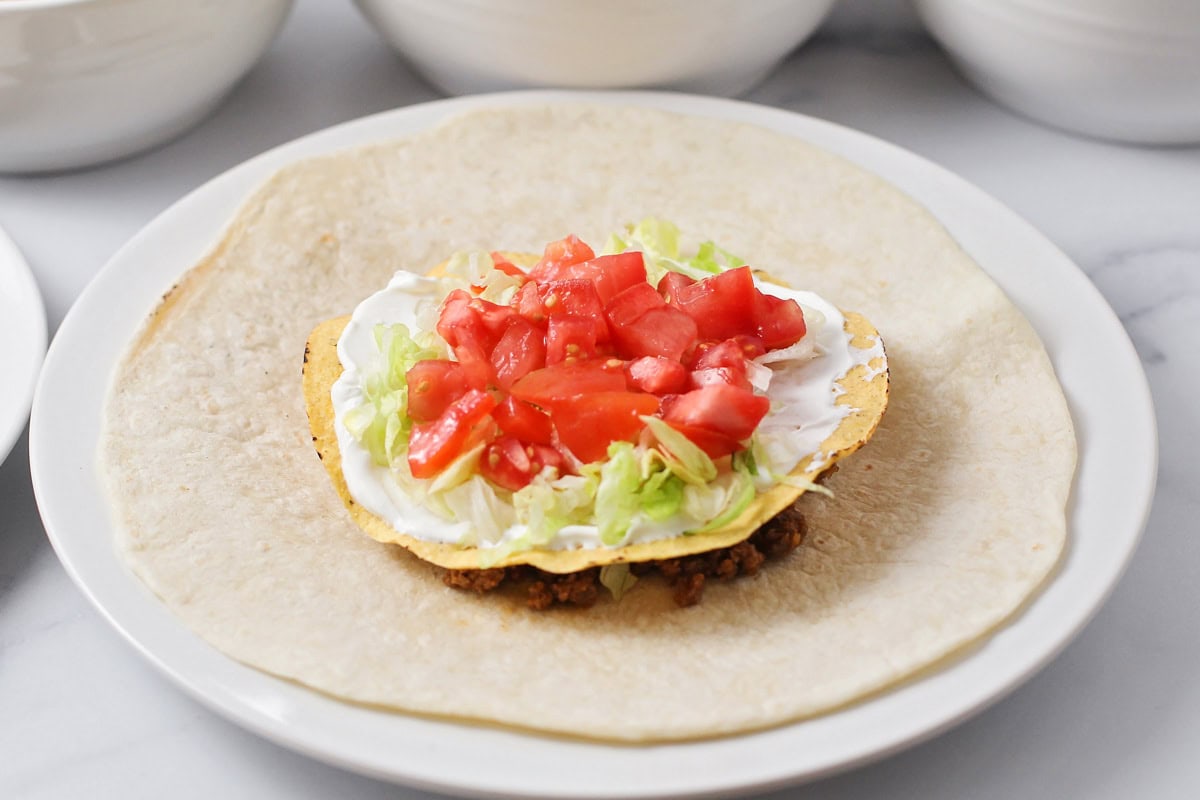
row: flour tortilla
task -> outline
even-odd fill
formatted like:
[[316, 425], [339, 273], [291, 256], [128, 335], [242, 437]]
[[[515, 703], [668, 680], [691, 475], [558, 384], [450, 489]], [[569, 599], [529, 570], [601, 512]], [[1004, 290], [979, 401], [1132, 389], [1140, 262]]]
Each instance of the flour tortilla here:
[[[1070, 417], [1047, 355], [1027, 321], [925, 210], [882, 180], [820, 150], [756, 127], [639, 109], [556, 106], [477, 112], [410, 139], [300, 162], [281, 171], [249, 200], [211, 257], [189, 272], [139, 333], [117, 370], [105, 414], [101, 456], [123, 552], [130, 566], [190, 628], [237, 660], [346, 699], [411, 711], [612, 740], [649, 741], [732, 734], [818, 714], [887, 686], [961, 649], [1010, 617], [1049, 575], [1065, 544], [1065, 506], [1077, 455]], [[459, 249], [530, 250], [569, 231], [596, 242], [621, 225], [653, 214], [726, 246], [754, 265], [866, 315], [887, 339], [892, 385], [888, 412], [872, 441], [829, 482], [834, 499], [809, 493], [801, 502], [811, 531], [802, 549], [751, 578], [711, 586], [697, 607], [676, 609], [667, 591], [634, 591], [585, 611], [532, 612], [505, 596], [476, 596], [442, 586], [437, 568], [365, 536], [347, 515], [313, 451], [301, 391], [301, 352], [316, 323], [345, 313], [399, 269], [423, 269]]]

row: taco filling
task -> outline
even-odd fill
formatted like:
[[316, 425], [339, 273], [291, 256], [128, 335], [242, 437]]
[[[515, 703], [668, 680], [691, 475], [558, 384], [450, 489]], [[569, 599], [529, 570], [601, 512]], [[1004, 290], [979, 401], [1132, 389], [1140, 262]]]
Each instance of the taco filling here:
[[[426, 560], [454, 570], [448, 584], [487, 590], [523, 564], [561, 575], [605, 566], [597, 578], [617, 596], [633, 578], [626, 563], [653, 562], [678, 572], [691, 555], [716, 551], [711, 570], [754, 572], [763, 557], [738, 546], [871, 435], [887, 402], [887, 368], [880, 336], [867, 322], [818, 296], [769, 282], [710, 241], [683, 257], [676, 227], [650, 218], [611, 237], [600, 254], [574, 235], [549, 244], [541, 256], [479, 252], [457, 254], [426, 277], [402, 271], [345, 317], [322, 323], [309, 339], [304, 381], [314, 439], [339, 492], [359, 524], [377, 539], [399, 543]], [[571, 581], [582, 598], [595, 589], [596, 572], [589, 581]]]

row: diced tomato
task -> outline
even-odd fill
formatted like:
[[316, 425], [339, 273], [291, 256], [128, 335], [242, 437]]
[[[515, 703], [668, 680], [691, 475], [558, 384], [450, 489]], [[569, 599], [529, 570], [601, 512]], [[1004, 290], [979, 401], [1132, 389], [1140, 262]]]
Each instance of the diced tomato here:
[[575, 277], [587, 279], [593, 282], [602, 303], [607, 303], [624, 289], [647, 281], [643, 254], [639, 251], [631, 251], [623, 253], [600, 256], [563, 271]]
[[550, 318], [546, 335], [546, 366], [564, 361], [569, 358], [580, 359], [590, 358], [596, 356], [596, 320], [572, 315], [558, 315]]
[[692, 372], [690, 376], [690, 385], [695, 388], [716, 383], [724, 383], [748, 390], [753, 388], [747, 376], [746, 360], [741, 347], [735, 339], [728, 339], [723, 342], [699, 346], [692, 360]]
[[500, 305], [477, 297], [471, 299], [469, 306], [478, 316], [483, 326], [493, 341], [498, 340], [508, 327], [510, 321], [516, 317], [515, 311], [510, 306]]
[[710, 430], [677, 422], [668, 422], [671, 426], [684, 434], [710, 457], [715, 459], [735, 452], [742, 449], [738, 440]]
[[516, 316], [516, 312], [508, 306], [499, 306], [480, 297], [473, 297], [464, 289], [454, 289], [446, 298], [439, 315], [437, 329], [438, 333], [452, 349], [463, 344], [470, 348], [479, 348], [485, 356], [490, 355], [497, 342], [509, 325], [509, 321]]
[[439, 473], [462, 452], [475, 427], [481, 423], [490, 421], [489, 414], [496, 403], [495, 399], [486, 392], [472, 389], [448, 406], [435, 421], [414, 424], [409, 438], [408, 463], [413, 476], [419, 478], [430, 478]]
[[515, 277], [528, 278], [526, 272], [506, 258], [500, 251], [493, 251], [491, 254], [494, 268], [508, 275]]
[[650, 394], [621, 391], [602, 391], [555, 400], [552, 406], [551, 416], [561, 442], [581, 461], [588, 463], [606, 458], [608, 446], [614, 441], [634, 441], [645, 425], [639, 416], [655, 414], [659, 405], [658, 398]]
[[511, 491], [517, 491], [529, 483], [537, 471], [523, 444], [516, 438], [508, 436], [496, 440], [487, 445], [481, 455], [479, 469], [483, 477], [495, 484]]
[[605, 305], [604, 312], [610, 324], [614, 328], [632, 323], [649, 310], [664, 307], [665, 302], [655, 289], [647, 283], [641, 283], [630, 287], [620, 293]]
[[646, 356], [631, 361], [626, 368], [626, 373], [631, 386], [656, 395], [681, 392], [688, 388], [688, 371], [680, 362], [659, 356]]
[[549, 243], [545, 248], [542, 259], [530, 270], [529, 277], [539, 282], [543, 282], [564, 277], [572, 277], [565, 268], [593, 259], [595, 254], [591, 248], [576, 236], [572, 234], [561, 240]]
[[744, 369], [740, 369], [728, 367], [710, 367], [691, 371], [689, 378], [689, 384], [692, 389], [715, 384], [725, 384], [747, 390], [752, 390], [753, 386]]
[[546, 346], [542, 331], [521, 317], [514, 315], [492, 351], [490, 361], [495, 372], [496, 384], [507, 391], [518, 380], [533, 371], [543, 368], [546, 363]]
[[511, 305], [521, 317], [536, 325], [544, 326], [548, 316], [538, 289], [538, 284], [532, 280], [522, 286], [514, 295], [511, 301]]
[[517, 491], [525, 486], [546, 467], [553, 467], [561, 474], [567, 470], [565, 458], [554, 448], [543, 445], [529, 445], [512, 436], [505, 436], [488, 444], [480, 456], [480, 473], [488, 480], [511, 491]]
[[661, 356], [679, 362], [695, 341], [697, 333], [697, 325], [688, 315], [676, 308], [665, 304], [658, 308], [653, 308], [643, 313], [633, 322], [618, 326], [612, 326], [612, 334], [619, 355], [628, 358], [647, 356]]
[[496, 380], [493, 366], [488, 354], [492, 348], [482, 339], [486, 334], [480, 328], [460, 331], [457, 336], [459, 344], [453, 348], [455, 356], [462, 366], [464, 375], [469, 386], [475, 389], [484, 390], [495, 384]]
[[573, 473], [565, 455], [553, 446], [538, 444], [527, 444], [526, 451], [530, 456], [531, 460], [538, 466], [538, 472], [547, 467], [552, 467], [561, 475]]
[[645, 283], [647, 279], [643, 254], [638, 250], [623, 253], [601, 256], [588, 262], [585, 266], [594, 267], [598, 273], [593, 279], [602, 302], [607, 302], [625, 289], [641, 283]]
[[625, 390], [625, 380], [622, 363], [614, 358], [615, 364], [610, 364], [609, 360], [594, 359], [575, 362], [563, 362], [533, 371], [515, 383], [511, 389], [511, 395], [547, 409], [556, 400], [594, 392], [616, 392]]
[[548, 317], [563, 314], [598, 318], [603, 316], [603, 306], [593, 283], [584, 279], [566, 279], [550, 281], [539, 284], [538, 290]]
[[750, 334], [739, 334], [732, 339], [741, 349], [744, 357], [748, 360], [753, 360], [768, 351], [763, 341], [759, 336]]
[[415, 422], [426, 422], [437, 419], [450, 404], [465, 394], [469, 387], [461, 364], [443, 359], [418, 361], [405, 375], [408, 393], [408, 414]]
[[673, 301], [696, 322], [700, 337], [704, 339], [724, 340], [742, 333], [756, 333], [755, 304], [757, 292], [749, 267], [740, 267], [677, 289]]
[[600, 300], [593, 284], [588, 280], [570, 279], [571, 280], [551, 281], [541, 285], [538, 289], [546, 315], [550, 318], [563, 315], [571, 315], [587, 321], [593, 329], [593, 335], [596, 342], [605, 342], [609, 340], [609, 331]]
[[460, 334], [475, 332], [480, 343], [486, 339], [485, 330], [479, 317], [470, 307], [471, 295], [464, 290], [458, 289], [451, 292], [443, 303], [436, 329], [438, 334], [453, 348], [458, 346]]
[[728, 339], [722, 342], [713, 344], [703, 344], [698, 346], [691, 365], [693, 369], [701, 369], [715, 367], [731, 367], [745, 372], [745, 358], [741, 346], [734, 339]]
[[723, 383], [714, 383], [676, 397], [664, 413], [664, 419], [670, 423], [702, 428], [740, 441], [748, 438], [768, 411], [770, 404], [766, 397], [757, 395], [750, 391]]
[[754, 314], [756, 331], [768, 349], [776, 349], [786, 347], [796, 343], [805, 335], [806, 325], [802, 309], [794, 299], [783, 299], [759, 292], [755, 302]]
[[502, 431], [527, 443], [548, 445], [552, 443], [552, 424], [548, 414], [529, 403], [509, 395], [492, 411], [492, 415]]
[[695, 280], [688, 276], [681, 273], [672, 272], [668, 271], [658, 283], [657, 290], [662, 297], [668, 302], [673, 302], [678, 292], [682, 287], [686, 287], [695, 283]]

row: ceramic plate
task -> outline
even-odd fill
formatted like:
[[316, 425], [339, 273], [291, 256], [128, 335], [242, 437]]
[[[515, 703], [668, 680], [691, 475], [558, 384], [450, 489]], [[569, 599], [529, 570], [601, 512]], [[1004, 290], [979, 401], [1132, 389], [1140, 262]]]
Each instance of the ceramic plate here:
[[0, 343], [0, 417], [0, 464], [4, 461], [24, 428], [40, 366], [46, 350], [47, 331], [44, 307], [35, 281], [24, 259], [4, 230], [0, 228]]
[[[476, 795], [602, 797], [716, 795], [807, 780], [893, 752], [960, 722], [1018, 685], [1057, 654], [1101, 605], [1134, 550], [1151, 501], [1157, 459], [1154, 419], [1145, 376], [1121, 324], [1091, 283], [1061, 252], [1016, 215], [956, 176], [908, 152], [852, 130], [796, 114], [725, 100], [653, 93], [525, 92], [455, 99], [406, 108], [341, 125], [275, 149], [216, 178], [165, 211], [116, 254], [77, 301], [51, 347], [35, 403], [31, 431], [31, 464], [38, 501], [51, 539], [69, 573], [104, 615], [144, 654], [182, 687], [225, 716], [281, 744], [356, 771], [416, 786]], [[1070, 402], [1079, 435], [1080, 464], [1069, 512], [1070, 545], [1055, 577], [1010, 624], [941, 668], [838, 712], [763, 732], [699, 742], [644, 746], [587, 743], [389, 713], [345, 704], [233, 662], [186, 630], [119, 561], [94, 465], [102, 402], [109, 374], [126, 342], [162, 294], [211, 247], [244, 198], [277, 168], [296, 159], [410, 134], [466, 109], [579, 101], [646, 106], [761, 125], [826, 148], [888, 179], [927, 206], [1027, 315], [1045, 342]]]

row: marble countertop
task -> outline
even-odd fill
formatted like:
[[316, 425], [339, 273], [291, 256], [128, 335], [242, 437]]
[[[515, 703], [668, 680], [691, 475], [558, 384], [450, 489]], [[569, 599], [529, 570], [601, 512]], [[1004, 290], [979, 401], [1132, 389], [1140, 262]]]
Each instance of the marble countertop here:
[[[898, 4], [852, 3], [746, 99], [822, 117], [875, 134], [946, 166], [1000, 199], [1034, 224], [1081, 266], [1119, 314], [1144, 364], [1154, 396], [1162, 440], [1158, 492], [1143, 542], [1125, 577], [1091, 624], [1053, 663], [1003, 701], [947, 734], [866, 767], [770, 796], [782, 798], [1062, 798], [1192, 797], [1200, 779], [1200, 630], [1195, 615], [1200, 606], [1200, 491], [1195, 454], [1200, 452], [1200, 352], [1193, 326], [1200, 326], [1200, 148], [1135, 148], [1075, 137], [1036, 125], [991, 103], [965, 84]], [[275, 746], [223, 720], [176, 689], [120, 638], [71, 583], [45, 539], [30, 485], [24, 437], [0, 470], [0, 797], [39, 799], [89, 797], [419, 798], [429, 795], [346, 773]], [[382, 44], [349, 4], [303, 0], [267, 57], [211, 119], [168, 146], [117, 164], [72, 174], [0, 179], [0, 222], [25, 254], [43, 292], [52, 331], [92, 276], [121, 244], [174, 200], [212, 176], [271, 146], [346, 119], [438, 97]]]

